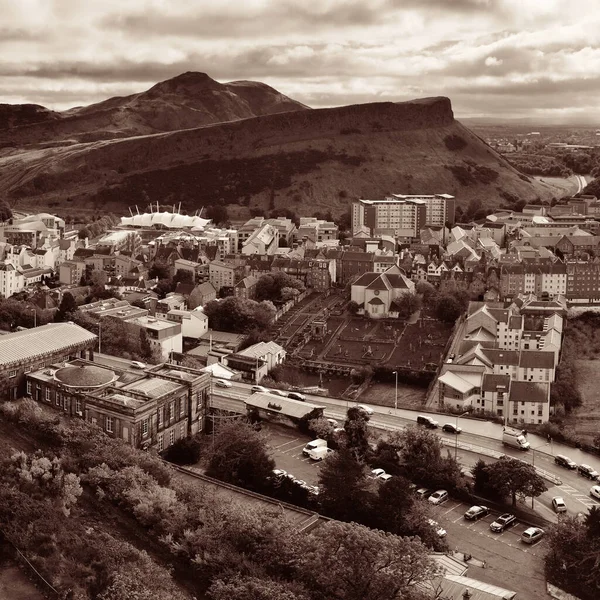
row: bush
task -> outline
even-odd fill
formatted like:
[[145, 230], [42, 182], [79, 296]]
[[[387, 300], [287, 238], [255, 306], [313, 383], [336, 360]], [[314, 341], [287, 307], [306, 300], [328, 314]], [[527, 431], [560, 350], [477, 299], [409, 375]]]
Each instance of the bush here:
[[468, 144], [461, 136], [454, 134], [445, 137], [444, 142], [446, 146], [449, 150], [456, 151], [464, 149]]
[[188, 465], [197, 463], [199, 461], [201, 454], [201, 443], [199, 439], [195, 438], [184, 438], [178, 440], [168, 448], [164, 454], [164, 458], [170, 462], [180, 465]]

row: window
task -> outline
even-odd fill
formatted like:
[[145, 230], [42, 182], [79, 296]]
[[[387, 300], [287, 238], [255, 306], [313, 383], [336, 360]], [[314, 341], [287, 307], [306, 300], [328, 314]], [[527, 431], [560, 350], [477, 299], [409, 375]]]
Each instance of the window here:
[[158, 426], [159, 428], [163, 426], [164, 408], [165, 407], [160, 407], [158, 410]]
[[175, 412], [175, 401], [174, 401], [169, 404], [169, 420], [170, 422], [173, 418], [174, 420]]
[[162, 434], [158, 436], [158, 450], [159, 452], [163, 451], [164, 447], [164, 438]]
[[142, 422], [142, 435], [143, 437], [148, 435], [148, 419], [144, 419]]
[[13, 370], [9, 371], [9, 378], [13, 378], [16, 377], [17, 372], [15, 371], [17, 370]]
[[169, 433], [169, 445], [173, 445], [175, 441], [175, 431], [173, 427]]
[[26, 389], [27, 395], [31, 395], [31, 381], [27, 381], [26, 385]]
[[75, 409], [76, 413], [81, 414], [82, 412], [82, 407], [81, 400], [78, 398], [76, 398], [75, 401]]
[[184, 423], [183, 422], [180, 426], [180, 436], [179, 434], [180, 439], [182, 439], [186, 437], [186, 427]]
[[183, 397], [181, 398], [180, 399], [180, 416], [184, 416], [185, 412], [185, 398]]
[[114, 423], [113, 417], [109, 416], [108, 415], [105, 419], [105, 428], [107, 432], [112, 433], [113, 431], [113, 421]]

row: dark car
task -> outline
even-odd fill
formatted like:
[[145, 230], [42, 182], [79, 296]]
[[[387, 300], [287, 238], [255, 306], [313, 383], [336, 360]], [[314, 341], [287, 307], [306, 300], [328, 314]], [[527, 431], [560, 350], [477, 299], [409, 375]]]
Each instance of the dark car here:
[[491, 530], [498, 533], [502, 532], [506, 529], [516, 524], [517, 521], [515, 516], [509, 513], [505, 513], [497, 518], [490, 526]]
[[455, 434], [460, 434], [462, 430], [461, 428], [451, 423], [447, 423], [442, 426], [443, 431]]
[[468, 520], [477, 520], [489, 514], [490, 510], [485, 506], [482, 505], [478, 506], [472, 506], [469, 510], [464, 513], [464, 518]]
[[287, 395], [288, 398], [298, 401], [305, 401], [306, 397], [302, 394], [297, 392], [289, 392]]
[[591, 466], [584, 464], [580, 464], [577, 468], [579, 474], [589, 479], [593, 480], [597, 480], [599, 476], [598, 472], [594, 470]]
[[573, 470], [577, 469], [577, 464], [572, 460], [566, 456], [562, 455], [556, 455], [554, 460], [557, 465]]

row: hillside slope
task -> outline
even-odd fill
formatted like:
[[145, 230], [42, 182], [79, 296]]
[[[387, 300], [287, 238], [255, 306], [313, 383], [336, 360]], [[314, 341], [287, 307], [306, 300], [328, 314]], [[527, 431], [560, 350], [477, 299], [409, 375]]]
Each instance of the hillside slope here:
[[269, 86], [259, 82], [241, 81], [222, 84], [214, 80], [204, 73], [188, 72], [155, 85], [147, 91], [129, 96], [111, 98], [102, 102], [57, 113], [41, 107], [34, 113], [31, 105], [0, 105], [0, 147], [16, 147], [33, 144], [53, 144], [91, 141], [134, 136], [191, 128], [211, 124], [295, 110], [308, 110], [306, 106], [285, 96]]
[[541, 195], [539, 184], [520, 174], [485, 143], [454, 119], [448, 98], [431, 98], [402, 103], [381, 103], [281, 113], [173, 132], [26, 151], [17, 151], [0, 158], [0, 191], [23, 206], [76, 206], [123, 212], [127, 206], [146, 206], [149, 200], [170, 203], [180, 202], [188, 210], [219, 203], [266, 208], [289, 208], [300, 214], [311, 214], [316, 210], [331, 210], [335, 215], [345, 211], [351, 199], [361, 197], [381, 197], [388, 193], [453, 193], [464, 207], [471, 199], [480, 199], [485, 206], [496, 206], [510, 199], [533, 200]]

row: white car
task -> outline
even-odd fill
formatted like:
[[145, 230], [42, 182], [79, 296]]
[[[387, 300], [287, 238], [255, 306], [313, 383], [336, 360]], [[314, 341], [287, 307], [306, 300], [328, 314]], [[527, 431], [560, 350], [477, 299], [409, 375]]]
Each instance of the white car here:
[[436, 505], [440, 504], [448, 500], [449, 496], [448, 492], [445, 490], [438, 490], [431, 495], [428, 499], [429, 502]]
[[596, 485], [597, 486], [593, 486], [590, 490], [590, 493], [591, 497], [596, 498], [594, 499], [600, 500], [600, 486]]
[[378, 479], [385, 482], [389, 481], [393, 476], [389, 474], [385, 473], [384, 473], [380, 475], [376, 478]]
[[357, 403], [356, 408], [366, 413], [369, 416], [373, 416], [374, 412], [372, 408], [366, 405], [362, 404], [358, 404]]
[[131, 366], [135, 368], [141, 369], [145, 369], [146, 368], [146, 364], [140, 361], [137, 361], [133, 360], [132, 362], [131, 360]]
[[232, 386], [231, 382], [228, 381], [223, 379], [217, 379], [215, 382], [216, 387], [225, 388], [231, 388]]
[[371, 478], [375, 479], [385, 474], [385, 470], [381, 468], [376, 468], [371, 471]]

